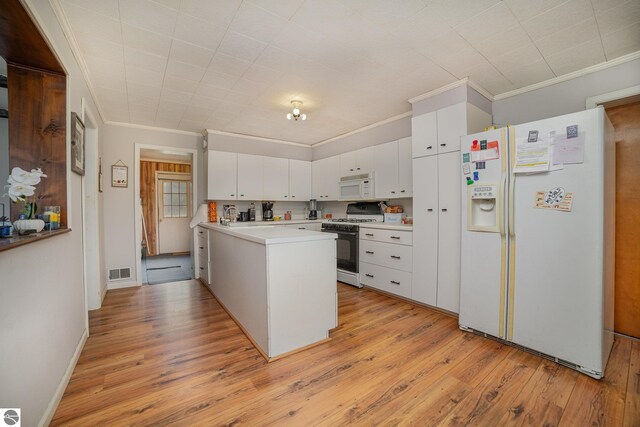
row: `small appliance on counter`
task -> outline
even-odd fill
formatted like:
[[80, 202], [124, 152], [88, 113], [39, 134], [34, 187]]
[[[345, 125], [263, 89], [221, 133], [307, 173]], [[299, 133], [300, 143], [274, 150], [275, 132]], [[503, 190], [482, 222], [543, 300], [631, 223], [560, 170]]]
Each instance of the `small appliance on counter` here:
[[315, 199], [310, 199], [309, 202], [308, 215], [308, 219], [310, 220], [314, 220], [318, 219], [319, 216], [321, 216], [319, 211], [317, 207], [317, 200]]
[[249, 210], [248, 208], [249, 221], [254, 221], [256, 220], [255, 215], [255, 204], [252, 202], [250, 205]]
[[262, 210], [263, 220], [266, 221], [273, 221], [274, 219], [273, 208], [274, 202], [264, 201], [262, 203]]
[[249, 212], [247, 211], [241, 211], [239, 214], [238, 220], [241, 222], [248, 222], [249, 220]]

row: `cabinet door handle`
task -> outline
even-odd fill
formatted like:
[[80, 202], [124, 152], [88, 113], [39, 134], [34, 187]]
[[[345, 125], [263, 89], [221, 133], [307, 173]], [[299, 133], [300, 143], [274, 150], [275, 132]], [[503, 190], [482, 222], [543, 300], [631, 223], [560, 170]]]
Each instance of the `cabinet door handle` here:
[[372, 237], [375, 235], [371, 233], [365, 233], [365, 236]]
[[390, 282], [391, 284], [400, 285], [400, 282], [392, 280]]
[[230, 194], [231, 197], [234, 197], [236, 195], [234, 194]]
[[203, 247], [199, 247], [199, 249], [203, 250], [205, 248]]
[[374, 275], [366, 273], [365, 276], [372, 278], [374, 277]]
[[374, 254], [374, 252], [372, 251], [366, 251], [367, 254]]
[[447, 209], [446, 208], [442, 208], [441, 211], [443, 212], [447, 212]]
[[202, 267], [198, 267], [201, 269], [199, 270], [204, 270], [204, 268]]
[[358, 167], [357, 170], [361, 170], [362, 169]]
[[289, 196], [285, 195], [284, 194], [284, 198], [287, 198]]
[[402, 258], [399, 256], [391, 255], [390, 257], [394, 259], [398, 259], [398, 260]]
[[244, 194], [240, 194], [240, 197], [244, 197]]
[[204, 232], [203, 231], [199, 231], [199, 234], [203, 234]]
[[401, 190], [401, 193], [405, 193], [405, 190]]
[[304, 227], [298, 227], [298, 229], [303, 230], [307, 228]]
[[426, 147], [428, 150], [432, 149], [432, 146], [428, 146]]
[[440, 145], [441, 147], [445, 147], [446, 145], [446, 143], [441, 143]]
[[352, 168], [350, 168], [350, 171], [354, 171], [354, 169]]
[[398, 240], [402, 238], [398, 236], [397, 236], [390, 236], [391, 239], [394, 239]]
[[295, 195], [290, 196], [293, 198], [295, 198]]
[[426, 210], [429, 212], [432, 212], [433, 210], [434, 209], [430, 208]]
[[391, 194], [395, 194], [396, 192], [395, 191], [391, 191]]

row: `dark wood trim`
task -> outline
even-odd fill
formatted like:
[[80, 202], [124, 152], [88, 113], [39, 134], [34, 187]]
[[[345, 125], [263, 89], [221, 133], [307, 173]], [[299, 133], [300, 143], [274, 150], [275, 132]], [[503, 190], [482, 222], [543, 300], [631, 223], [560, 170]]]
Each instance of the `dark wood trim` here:
[[23, 236], [16, 235], [10, 238], [4, 238], [0, 239], [0, 252], [12, 249], [18, 247], [33, 243], [63, 234], [66, 234], [72, 230], [69, 228], [60, 229], [49, 231], [44, 231], [39, 233]]
[[66, 75], [64, 69], [51, 49], [28, 12], [23, 6], [19, 0], [2, 0], [2, 7], [0, 7], [0, 56], [4, 57], [8, 63], [22, 64], [61, 75]]

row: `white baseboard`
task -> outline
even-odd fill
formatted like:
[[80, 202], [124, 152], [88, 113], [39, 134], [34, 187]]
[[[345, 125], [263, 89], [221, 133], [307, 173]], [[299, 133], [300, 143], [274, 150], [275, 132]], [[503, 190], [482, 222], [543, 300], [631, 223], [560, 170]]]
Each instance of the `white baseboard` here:
[[131, 280], [133, 281], [122, 281], [112, 282], [108, 283], [107, 288], [107, 290], [111, 290], [124, 288], [135, 287], [141, 286], [142, 285], [135, 280]]
[[62, 398], [65, 390], [70, 380], [72, 374], [88, 337], [88, 329], [85, 329], [80, 340], [72, 358], [49, 404], [38, 425], [38, 427], [43, 427], [49, 425]]

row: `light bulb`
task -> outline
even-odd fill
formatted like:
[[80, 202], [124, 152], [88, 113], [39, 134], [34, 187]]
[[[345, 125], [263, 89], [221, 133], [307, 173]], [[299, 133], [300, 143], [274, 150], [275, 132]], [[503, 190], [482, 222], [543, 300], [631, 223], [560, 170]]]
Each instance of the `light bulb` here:
[[300, 109], [296, 107], [297, 108], [292, 109], [294, 110], [292, 111], [294, 115], [299, 115], [300, 113]]
[[286, 116], [288, 120], [292, 120], [293, 117], [291, 113], [288, 113]]
[[302, 114], [301, 117], [302, 120], [306, 120], [306, 114]]

